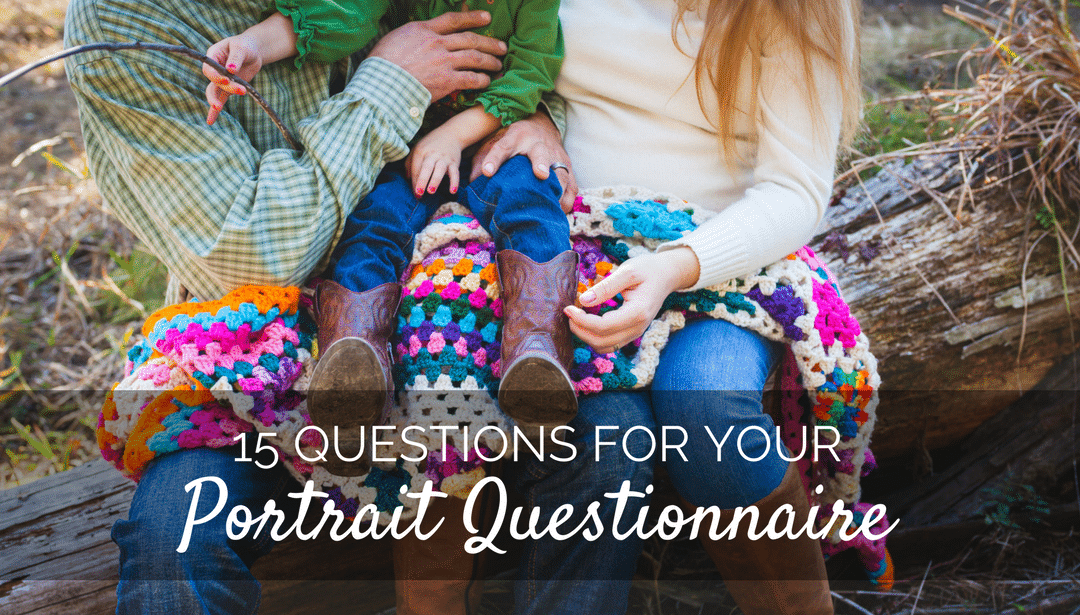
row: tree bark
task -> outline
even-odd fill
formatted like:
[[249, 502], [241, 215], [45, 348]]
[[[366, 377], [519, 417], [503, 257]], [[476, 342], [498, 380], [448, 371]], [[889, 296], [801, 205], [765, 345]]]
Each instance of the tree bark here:
[[[962, 175], [951, 156], [920, 158], [909, 164], [893, 163], [830, 207], [811, 245], [839, 278], [841, 290], [869, 338], [883, 381], [878, 416], [871, 447], [880, 459], [911, 456], [920, 464], [930, 463], [927, 451], [952, 446], [1033, 387], [1047, 374], [1051, 367], [1078, 347], [1063, 292], [1057, 243], [1052, 235], [1034, 245], [1042, 230], [1029, 213], [1022, 194], [1000, 190], [977, 193], [960, 208], [931, 197], [926, 188], [947, 189], [960, 186]], [[1073, 303], [1080, 303], [1080, 276], [1069, 266], [1069, 284]], [[1027, 252], [1026, 311], [1021, 286], [1021, 274]], [[866, 260], [859, 249], [871, 255], [876, 245], [879, 254]], [[844, 256], [843, 243], [851, 247]]]
[[[1077, 453], [1080, 449], [1080, 396], [1076, 387], [1080, 353], [1076, 353], [1058, 364], [1038, 386], [979, 427], [957, 446], [962, 456], [944, 472], [890, 495], [887, 501], [888, 508], [909, 527], [955, 524], [973, 520], [982, 521], [988, 506], [1003, 503], [1015, 510], [1021, 503], [1010, 499], [1018, 486], [1030, 486], [1040, 497], [1068, 502], [1069, 520], [1080, 527], [1080, 517], [1077, 513], [1076, 471]], [[1050, 517], [1048, 512], [1038, 517]]]
[[[0, 613], [15, 615], [107, 614], [115, 612], [119, 554], [109, 535], [113, 522], [126, 515], [135, 486], [103, 460], [98, 461], [0, 493], [0, 603]], [[317, 597], [320, 612], [377, 613], [394, 606], [394, 584], [388, 579], [391, 572], [390, 540], [345, 540], [338, 544], [326, 539], [304, 543], [292, 537], [256, 563], [252, 571], [262, 583], [261, 614], [296, 615], [312, 612], [312, 597]]]

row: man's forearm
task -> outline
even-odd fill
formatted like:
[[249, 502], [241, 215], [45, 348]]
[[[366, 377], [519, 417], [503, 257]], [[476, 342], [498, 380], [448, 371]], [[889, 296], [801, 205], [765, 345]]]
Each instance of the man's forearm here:
[[[179, 110], [139, 108], [117, 80], [129, 71], [105, 61], [71, 69], [72, 85], [79, 97], [91, 166], [109, 209], [161, 258], [172, 273], [198, 298], [216, 297], [241, 284], [299, 285], [325, 260], [350, 210], [370, 188], [383, 165], [406, 155], [408, 141], [417, 130], [429, 97], [425, 90], [397, 68], [375, 59], [360, 68], [344, 92], [317, 106], [315, 115], [297, 123], [297, 134], [305, 148], [304, 154], [277, 145], [261, 151], [256, 145], [277, 138], [257, 110], [250, 110], [258, 120], [248, 129], [235, 117], [210, 130]], [[182, 91], [157, 80], [161, 98], [177, 100], [186, 97]]]

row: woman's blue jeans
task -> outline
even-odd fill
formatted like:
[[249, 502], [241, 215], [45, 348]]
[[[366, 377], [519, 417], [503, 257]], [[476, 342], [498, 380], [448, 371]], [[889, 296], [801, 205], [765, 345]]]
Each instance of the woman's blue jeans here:
[[[680, 494], [694, 504], [726, 508], [753, 503], [771, 492], [782, 480], [788, 464], [777, 455], [772, 420], [762, 412], [761, 390], [783, 347], [745, 330], [722, 321], [700, 320], [673, 334], [662, 355], [652, 390], [603, 393], [582, 398], [571, 441], [577, 452], [572, 462], [525, 460], [511, 468], [506, 485], [523, 493], [527, 505], [540, 507], [540, 528], [561, 504], [572, 504], [579, 520], [591, 502], [601, 502], [600, 514], [606, 529], [595, 543], [576, 537], [562, 542], [549, 538], [529, 542], [524, 548], [515, 593], [517, 614], [625, 613], [631, 578], [643, 545], [641, 538], [614, 539], [610, 525], [614, 515], [614, 500], [603, 495], [617, 492], [625, 480], [635, 492], [644, 492], [654, 476], [652, 460], [633, 461], [620, 446], [598, 446], [596, 426], [614, 426], [618, 429], [601, 431], [601, 441], [626, 442], [626, 449], [634, 459], [647, 456], [650, 439], [634, 426], [642, 426], [677, 443], [682, 437], [676, 426], [686, 431], [685, 460], [670, 451], [666, 466]], [[249, 571], [252, 562], [272, 548], [269, 541], [229, 541], [223, 528], [224, 512], [213, 523], [197, 526], [186, 554], [176, 553], [191, 500], [183, 485], [208, 474], [222, 478], [230, 488], [225, 511], [240, 503], [257, 512], [270, 497], [281, 506], [298, 487], [283, 469], [261, 470], [250, 463], [233, 463], [235, 451], [194, 449], [170, 454], [152, 463], [138, 485], [128, 519], [116, 522], [112, 534], [121, 551], [121, 581], [118, 587], [118, 613], [192, 613], [239, 614], [256, 612], [260, 587]], [[755, 428], [745, 432], [740, 455], [736, 439], [742, 430], [753, 425], [772, 435], [772, 445], [761, 461], [746, 461], [760, 456], [767, 441]], [[623, 513], [623, 531], [650, 499], [631, 499]], [[734, 427], [717, 462], [717, 447], [703, 427], [708, 426], [719, 442], [729, 427]], [[573, 518], [562, 527], [576, 527]]]

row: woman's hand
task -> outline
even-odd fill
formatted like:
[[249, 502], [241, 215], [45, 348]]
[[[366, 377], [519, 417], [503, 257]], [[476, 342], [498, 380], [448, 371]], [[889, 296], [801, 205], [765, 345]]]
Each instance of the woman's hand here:
[[665, 299], [671, 292], [694, 285], [698, 280], [699, 266], [696, 256], [688, 246], [675, 249], [631, 258], [620, 266], [611, 275], [595, 285], [580, 296], [581, 304], [587, 307], [598, 305], [622, 293], [624, 301], [620, 307], [601, 316], [590, 314], [575, 306], [567, 306], [563, 312], [569, 317], [571, 331], [598, 352], [605, 353], [614, 351], [641, 336], [658, 313]]
[[493, 176], [503, 163], [515, 155], [526, 155], [531, 162], [535, 176], [541, 180], [547, 180], [552, 165], [557, 163], [561, 165], [555, 171], [563, 189], [560, 204], [563, 211], [569, 213], [578, 194], [578, 187], [569, 159], [562, 145], [560, 134], [545, 111], [537, 111], [532, 115], [499, 130], [481, 144], [473, 158], [470, 181], [482, 174], [489, 177]]

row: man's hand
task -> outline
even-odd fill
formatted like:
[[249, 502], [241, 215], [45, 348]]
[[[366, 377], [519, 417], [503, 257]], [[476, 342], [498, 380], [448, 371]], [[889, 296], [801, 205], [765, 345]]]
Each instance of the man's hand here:
[[486, 11], [448, 12], [424, 22], [410, 22], [390, 32], [377, 43], [369, 55], [387, 60], [403, 68], [429, 90], [434, 102], [457, 90], [484, 89], [491, 83], [491, 77], [484, 73], [500, 71], [502, 64], [498, 57], [506, 53], [506, 44], [496, 39], [482, 36], [468, 31], [488, 24], [492, 18]]
[[541, 180], [547, 180], [552, 164], [561, 163], [555, 172], [564, 190], [559, 204], [565, 213], [571, 211], [579, 190], [568, 156], [562, 145], [560, 134], [545, 111], [540, 110], [530, 116], [499, 130], [481, 144], [473, 158], [470, 182], [481, 174], [490, 177], [510, 158], [517, 155], [526, 155], [532, 164], [535, 176]]

